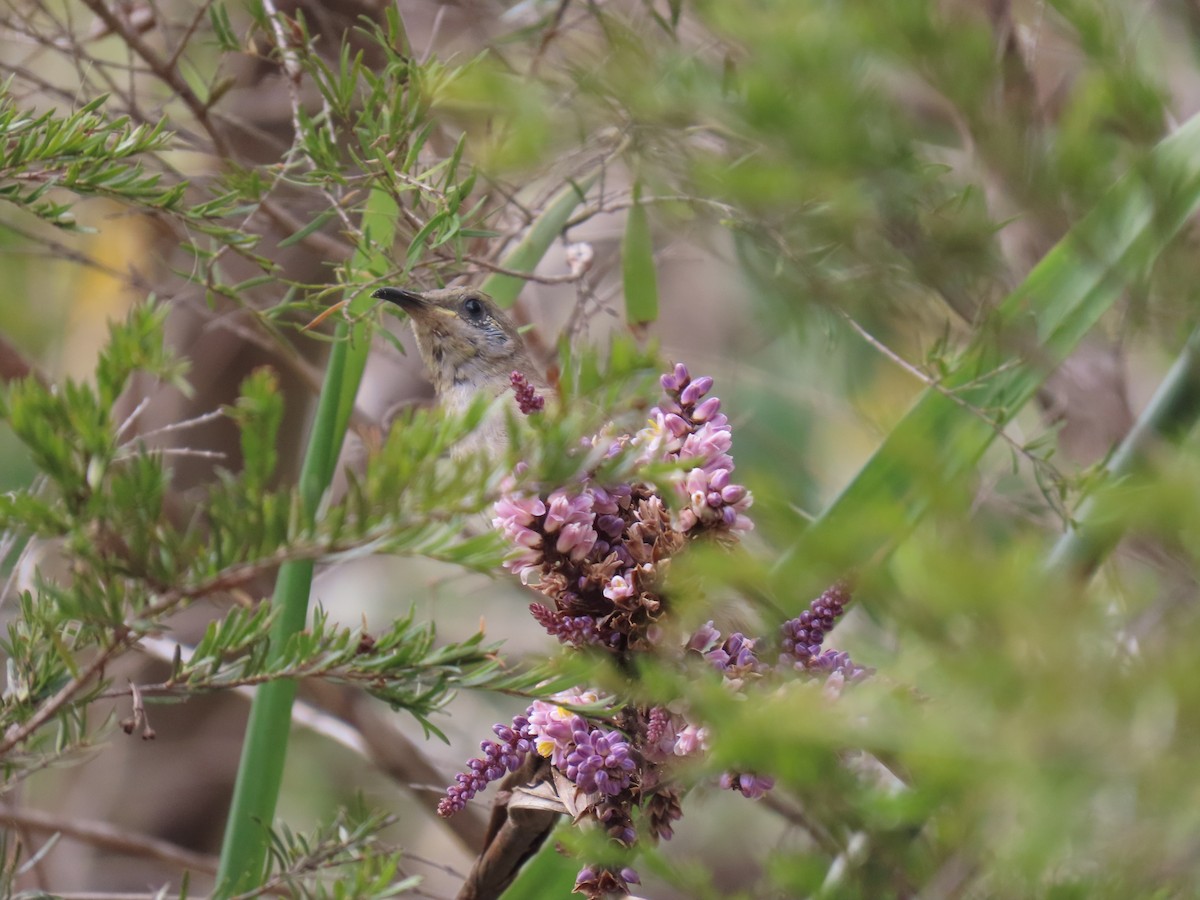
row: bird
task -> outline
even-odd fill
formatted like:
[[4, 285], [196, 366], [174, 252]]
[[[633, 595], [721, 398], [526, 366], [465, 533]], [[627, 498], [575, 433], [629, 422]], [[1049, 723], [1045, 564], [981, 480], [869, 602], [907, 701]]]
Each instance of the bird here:
[[[551, 391], [539, 368], [533, 361], [522, 337], [514, 323], [485, 292], [469, 287], [453, 287], [420, 292], [394, 287], [380, 287], [371, 297], [398, 305], [408, 314], [421, 358], [433, 384], [439, 404], [448, 413], [459, 415], [465, 413], [480, 395], [491, 401], [514, 388], [514, 373], [519, 373], [523, 381], [543, 397]], [[459, 453], [480, 449], [496, 454], [508, 446], [507, 415], [500, 408], [492, 410], [471, 439], [458, 448]]]
[[[487, 294], [474, 288], [458, 287], [419, 292], [393, 287], [381, 287], [371, 297], [399, 305], [408, 314], [421, 357], [433, 383], [439, 403], [448, 412], [463, 414], [481, 394], [492, 400], [518, 386], [517, 372], [524, 384], [545, 397], [551, 390], [532, 358], [516, 326]], [[500, 785], [484, 843], [459, 898], [495, 897], [514, 880], [521, 866], [542, 846], [561, 817], [546, 760], [532, 753], [521, 767], [506, 775]], [[510, 417], [494, 407], [472, 436], [455, 447], [453, 457], [482, 449], [493, 455], [502, 452], [508, 444], [507, 424]]]

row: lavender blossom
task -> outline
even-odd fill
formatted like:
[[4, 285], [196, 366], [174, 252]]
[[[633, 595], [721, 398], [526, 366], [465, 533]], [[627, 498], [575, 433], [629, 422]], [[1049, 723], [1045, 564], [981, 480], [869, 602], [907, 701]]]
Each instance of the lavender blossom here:
[[674, 751], [677, 739], [676, 723], [671, 713], [663, 707], [653, 707], [647, 713], [644, 745], [642, 752], [647, 762], [660, 763], [667, 759]]
[[[565, 768], [568, 755], [576, 748], [576, 732], [586, 732], [591, 731], [586, 719], [561, 704], [543, 701], [534, 701], [527, 713], [530, 733], [533, 737], [536, 752], [543, 757], [548, 757], [555, 766]], [[564, 704], [592, 705], [599, 701], [597, 694], [579, 689], [573, 689], [555, 694], [554, 699]]]
[[594, 729], [576, 731], [573, 736], [575, 746], [566, 758], [566, 776], [582, 790], [589, 793], [598, 792], [614, 796], [629, 787], [633, 771], [636, 767], [629, 744], [619, 733]]
[[447, 817], [465, 808], [466, 803], [490, 783], [517, 769], [534, 746], [536, 738], [531, 729], [529, 720], [524, 716], [518, 716], [513, 721], [512, 727], [496, 724], [493, 729], [500, 741], [481, 741], [483, 757], [470, 759], [467, 764], [468, 771], [455, 775], [456, 784], [447, 789], [446, 795], [437, 806], [439, 815]]
[[704, 654], [711, 650], [718, 645], [721, 639], [720, 632], [714, 626], [710, 619], [706, 624], [700, 627], [692, 636], [686, 644], [686, 650]]
[[500, 498], [494, 505], [495, 516], [492, 521], [493, 527], [499, 529], [515, 548], [503, 565], [520, 577], [523, 584], [528, 584], [532, 576], [538, 572], [544, 560], [543, 546], [544, 542], [543, 536], [535, 526], [547, 512], [546, 504], [539, 498], [524, 496], [518, 493], [509, 493]]
[[732, 482], [731, 435], [727, 418], [719, 412], [719, 399], [705, 397], [713, 383], [710, 377], [691, 378], [685, 366], [679, 365], [661, 380], [666, 394], [661, 408], [654, 411], [655, 426], [635, 437], [595, 438], [586, 444], [619, 449], [629, 443], [640, 447], [645, 462], [680, 462], [692, 464], [673, 487], [687, 498], [687, 505], [672, 518], [654, 484], [597, 485], [585, 478], [577, 486], [560, 488], [542, 497], [528, 497], [510, 487], [496, 506], [493, 522], [514, 548], [504, 564], [526, 584], [533, 584], [553, 602], [530, 607], [537, 621], [563, 642], [573, 646], [603, 646], [619, 654], [652, 646], [665, 605], [655, 587], [668, 560], [694, 535], [710, 530], [733, 537], [753, 526], [744, 514], [752, 499], [745, 488]]
[[775, 783], [774, 778], [747, 773], [730, 772], [722, 775], [719, 782], [722, 789], [735, 790], [750, 799], [759, 799], [772, 789]]
[[628, 792], [624, 792], [621, 796], [604, 796], [594, 805], [592, 810], [596, 820], [612, 841], [626, 848], [633, 846], [637, 839], [637, 833], [633, 825], [631, 816], [632, 802]]
[[554, 533], [566, 526], [575, 524], [591, 526], [594, 521], [595, 515], [592, 509], [594, 498], [590, 492], [574, 494], [562, 489], [555, 491], [547, 498], [543, 528], [546, 533]]
[[530, 604], [531, 615], [548, 633], [567, 645], [577, 647], [602, 644], [603, 639], [597, 629], [597, 622], [592, 616], [564, 616], [550, 609], [543, 604]]
[[663, 611], [662, 600], [653, 589], [657, 576], [656, 562], [667, 558], [682, 545], [683, 537], [671, 529], [670, 518], [652, 488], [646, 485], [620, 485], [609, 489], [587, 484], [577, 490], [559, 489], [538, 501], [511, 491], [496, 506], [495, 526], [506, 536], [514, 548], [505, 564], [527, 584], [532, 584], [553, 602], [530, 607], [535, 618], [552, 634], [571, 646], [598, 645], [622, 653], [632, 646], [649, 645], [651, 629]]
[[694, 724], [688, 724], [677, 732], [674, 745], [673, 752], [676, 756], [685, 756], [692, 755], [707, 749], [708, 729]]
[[717, 669], [728, 674], [742, 675], [756, 672], [762, 667], [755, 652], [755, 640], [747, 638], [740, 633], [734, 633], [720, 645], [705, 654], [706, 659]]
[[846, 683], [860, 681], [872, 674], [875, 669], [856, 665], [846, 651], [837, 651], [828, 649], [809, 660], [806, 667], [808, 671], [826, 674], [827, 681], [834, 679], [835, 693], [840, 693], [840, 686]]
[[810, 605], [800, 616], [786, 622], [781, 627], [781, 647], [779, 661], [783, 666], [791, 666], [799, 670], [807, 668], [811, 659], [821, 652], [821, 645], [826, 635], [843, 613], [850, 598], [847, 586], [841, 582], [830, 587], [816, 599]]
[[685, 365], [677, 364], [672, 373], [662, 376], [661, 383], [666, 395], [663, 405], [652, 411], [651, 425], [639, 435], [646, 459], [659, 457], [668, 462], [692, 463], [692, 468], [683, 473], [675, 488], [685, 505], [678, 515], [677, 528], [683, 532], [712, 529], [738, 535], [753, 528], [753, 524], [745, 513], [753, 501], [750, 493], [742, 486], [731, 482], [734, 463], [729, 453], [732, 437], [727, 417], [719, 412], [720, 401], [714, 397], [703, 399], [714, 383], [708, 375], [692, 379]]
[[541, 411], [545, 405], [545, 400], [522, 373], [518, 371], [513, 371], [510, 376], [510, 383], [514, 390], [519, 410], [523, 415], [529, 415], [534, 412]]
[[[664, 394], [644, 429], [632, 435], [603, 432], [580, 442], [588, 466], [621, 453], [631, 453], [634, 464], [668, 465], [675, 474], [660, 484], [637, 480], [601, 485], [590, 471], [568, 484], [533, 496], [517, 487], [524, 463], [505, 484], [492, 522], [512, 547], [505, 566], [546, 599], [530, 605], [531, 616], [549, 633], [571, 648], [593, 647], [614, 654], [623, 665], [637, 652], [662, 652], [669, 599], [663, 588], [671, 560], [693, 540], [708, 536], [730, 544], [754, 526], [747, 515], [753, 499], [747, 489], [733, 480], [732, 431], [709, 376], [693, 377], [681, 363], [660, 379]], [[604, 830], [610, 840], [629, 849], [640, 839], [668, 840], [681, 813], [677, 773], [684, 757], [700, 756], [708, 751], [709, 727], [689, 719], [688, 709], [601, 703], [596, 693], [578, 688], [533, 703], [511, 726], [495, 726], [497, 741], [482, 742], [483, 757], [471, 760], [438, 807], [443, 816], [456, 812], [481, 790], [535, 752], [579, 792], [573, 811]], [[736, 632], [724, 637], [709, 621], [688, 638], [680, 652], [702, 658], [721, 674], [725, 689], [741, 693], [750, 680], [801, 675], [807, 679], [824, 678], [823, 688], [832, 695], [869, 671], [854, 665], [846, 654], [822, 649], [822, 643], [849, 601], [848, 589], [837, 584], [781, 629], [778, 663], [772, 670], [760, 658], [764, 641]], [[634, 870], [589, 866], [580, 871], [575, 890], [593, 899], [624, 891], [638, 880]], [[773, 786], [771, 777], [754, 773], [730, 772], [720, 778], [723, 787], [757, 799]], [[519, 371], [510, 378], [522, 413], [542, 408], [543, 400]], [[603, 715], [580, 714], [570, 707], [605, 706]]]

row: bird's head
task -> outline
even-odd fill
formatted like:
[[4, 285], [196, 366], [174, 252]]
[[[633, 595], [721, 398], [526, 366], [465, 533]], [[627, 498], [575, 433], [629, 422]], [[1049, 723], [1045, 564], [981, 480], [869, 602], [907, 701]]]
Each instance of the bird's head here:
[[522, 338], [516, 327], [489, 296], [474, 288], [458, 287], [418, 292], [398, 288], [384, 287], [375, 291], [372, 296], [399, 305], [409, 315], [420, 353], [440, 398], [446, 401], [452, 398], [466, 397], [484, 389], [496, 395], [507, 389], [511, 373], [515, 370], [540, 383], [541, 379], [529, 358]]

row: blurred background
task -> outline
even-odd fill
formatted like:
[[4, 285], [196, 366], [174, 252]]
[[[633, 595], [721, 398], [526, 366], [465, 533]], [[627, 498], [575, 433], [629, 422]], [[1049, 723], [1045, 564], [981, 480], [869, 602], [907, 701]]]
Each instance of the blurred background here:
[[[80, 190], [69, 229], [0, 202], [0, 331], [6, 351], [53, 383], [90, 379], [109, 323], [152, 296], [168, 307], [167, 344], [189, 363], [190, 394], [146, 380], [121, 398], [118, 419], [169, 455], [173, 514], [186, 521], [220, 473], [240, 467], [237, 429], [219, 411], [258, 366], [277, 371], [286, 400], [278, 479], [295, 480], [329, 344], [330, 324], [301, 328], [339, 299], [376, 143], [392, 141], [419, 161], [400, 208], [388, 282], [422, 287], [483, 281], [565, 184], [584, 184], [585, 197], [521, 291], [514, 310], [542, 364], [554, 369], [561, 344], [603, 347], [625, 333], [715, 380], [734, 430], [733, 456], [757, 499], [752, 555], [771, 562], [832, 501], [927, 386], [938, 381], [994, 308], [1130, 168], [1200, 108], [1200, 8], [1191, 2], [682, 0], [179, 2], [172, 0], [7, 0], [0, 9], [0, 61], [5, 99], [20, 110], [69, 112], [105, 94], [104, 116], [165, 125], [171, 136], [140, 162], [166, 184], [186, 184], [188, 203], [233, 196], [214, 219], [102, 190]], [[1064, 882], [1117, 892], [1144, 879], [1171, 892], [1193, 875], [1195, 776], [1186, 774], [1186, 734], [1196, 727], [1188, 670], [1165, 662], [1155, 678], [1102, 689], [1095, 672], [1177, 657], [1195, 632], [1194, 449], [1182, 448], [1150, 491], [1178, 490], [1170, 516], [1139, 507], [1139, 531], [1111, 557], [1086, 597], [1045, 598], [1036, 556], [1051, 546], [1180, 350], [1196, 317], [1197, 254], [1190, 225], [1128, 289], [943, 507], [865, 580], [861, 606], [838, 631], [838, 645], [879, 670], [888, 688], [930, 697], [944, 750], [887, 733], [897, 769], [935, 783], [903, 809], [880, 800], [871, 822], [893, 817], [887, 839], [905, 846], [914, 820], [947, 808], [944, 839], [963, 851], [923, 860], [885, 888], [867, 878], [845, 896], [1032, 896]], [[486, 814], [486, 801], [453, 831], [430, 808], [495, 721], [508, 721], [526, 701], [468, 692], [437, 720], [450, 742], [424, 741], [415, 722], [349, 690], [316, 686], [301, 690], [307, 718], [294, 730], [279, 817], [301, 830], [357, 797], [402, 817], [386, 839], [405, 848], [421, 896], [454, 897]], [[209, 855], [218, 851], [249, 703], [233, 693], [153, 707], [154, 742], [111, 733], [83, 764], [40, 772], [4, 797], [6, 825], [39, 847], [52, 829], [88, 822]], [[320, 567], [313, 596], [336, 620], [377, 630], [410, 607], [452, 641], [484, 628], [515, 658], [554, 655], [558, 646], [531, 624], [521, 585], [417, 557], [376, 557]], [[697, 790], [664, 856], [693, 877], [647, 874], [646, 897], [802, 896], [812, 842], [793, 811], [808, 804], [795, 771], [784, 801], [754, 804], [728, 792]], [[180, 864], [70, 831], [20, 881], [21, 889], [139, 894], [179, 880]], [[373, 346], [342, 465], [360, 471], [398, 410], [432, 397], [404, 322], [382, 314]], [[348, 58], [378, 73], [406, 58], [407, 121], [334, 106], [315, 84], [311, 59], [344, 76]], [[631, 208], [647, 216], [657, 310], [640, 322], [628, 304]], [[16, 616], [11, 592], [70, 569], [53, 541], [10, 552], [11, 581], [0, 616]], [[457, 154], [478, 173], [462, 198], [460, 235], [437, 243], [448, 202], [431, 170]], [[20, 442], [0, 427], [0, 489], [28, 486], [37, 471]], [[180, 612], [168, 637], [190, 646], [234, 596]], [[151, 649], [122, 661], [118, 680], [160, 681], [168, 664]], [[1090, 651], [1069, 645], [1079, 616], [1095, 628]], [[952, 729], [963, 709], [989, 710], [970, 735]], [[0, 166], [0, 180], [34, 184], [28, 169]], [[984, 734], [1009, 734], [982, 769]], [[1048, 677], [1090, 687], [1037, 693]], [[1105, 655], [1101, 634], [1131, 651], [1129, 659]], [[738, 574], [712, 582], [718, 603]], [[267, 578], [245, 592], [254, 600], [271, 593]], [[40, 174], [67, 193], [65, 172]], [[1082, 772], [1053, 794], [1053, 777]], [[391, 15], [396, 43], [379, 43]], [[253, 237], [242, 245], [215, 225]]]

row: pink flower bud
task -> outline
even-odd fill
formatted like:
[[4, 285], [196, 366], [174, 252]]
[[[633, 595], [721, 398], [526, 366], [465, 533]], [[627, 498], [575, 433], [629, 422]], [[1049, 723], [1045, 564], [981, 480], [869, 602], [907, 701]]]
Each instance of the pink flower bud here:
[[713, 379], [708, 376], [703, 376], [693, 381], [682, 390], [680, 396], [680, 404], [685, 407], [694, 405], [698, 401], [710, 390], [713, 384]]
[[719, 397], [709, 397], [697, 405], [691, 414], [694, 421], [701, 422], [705, 422], [709, 420], [719, 411], [721, 403]]
[[665, 416], [664, 420], [664, 424], [671, 433], [677, 437], [682, 437], [690, 432], [691, 427], [687, 421], [677, 414], [672, 413]]

